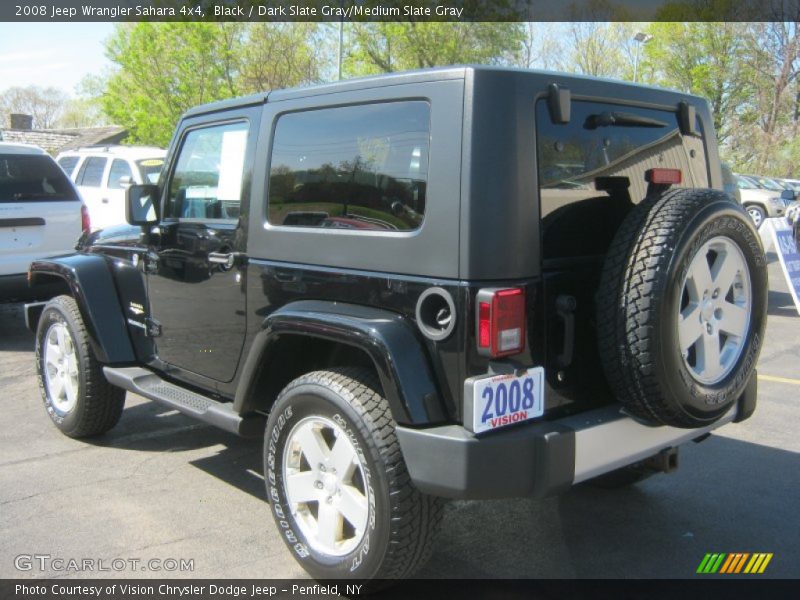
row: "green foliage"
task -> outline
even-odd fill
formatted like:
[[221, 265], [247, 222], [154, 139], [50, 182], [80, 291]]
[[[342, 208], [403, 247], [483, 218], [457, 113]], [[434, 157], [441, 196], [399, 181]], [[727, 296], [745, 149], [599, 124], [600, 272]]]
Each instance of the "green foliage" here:
[[651, 24], [649, 31], [654, 37], [645, 47], [642, 71], [648, 73], [651, 80], [659, 85], [698, 95], [707, 99], [712, 107], [718, 138], [723, 143], [729, 136], [734, 120], [751, 93], [751, 83], [745, 50], [745, 24], [739, 23], [699, 22], [664, 22]]
[[130, 142], [166, 145], [180, 115], [191, 106], [236, 95], [238, 91], [233, 80], [232, 59], [238, 49], [239, 38], [231, 35], [231, 27], [214, 23], [140, 23], [119, 25], [107, 43], [107, 56], [118, 66], [118, 70], [109, 78], [103, 100], [104, 110], [114, 122], [127, 128]]
[[521, 23], [412, 22], [348, 23], [346, 37], [349, 48], [344, 63], [344, 72], [349, 75], [365, 75], [378, 73], [464, 63], [496, 64], [508, 59], [520, 51], [524, 33]]
[[318, 62], [316, 57], [314, 33], [317, 26], [311, 24], [247, 23], [225, 22], [157, 23], [142, 22], [119, 25], [107, 43], [107, 55], [118, 67], [107, 81], [102, 100], [103, 108], [111, 120], [129, 130], [128, 142], [166, 145], [181, 114], [192, 106], [273, 88], [291, 86], [318, 80]]
[[[800, 100], [797, 78], [800, 62], [798, 55], [800, 42], [796, 23], [726, 22], [659, 22], [648, 26], [654, 38], [645, 48], [643, 69], [652, 83], [705, 97], [710, 103], [723, 158], [739, 171], [784, 177], [797, 175], [796, 159], [800, 153], [796, 143]], [[698, 17], [739, 15], [743, 7], [728, 0], [709, 0], [690, 4], [698, 7]], [[688, 3], [666, 6], [674, 11], [686, 10]]]

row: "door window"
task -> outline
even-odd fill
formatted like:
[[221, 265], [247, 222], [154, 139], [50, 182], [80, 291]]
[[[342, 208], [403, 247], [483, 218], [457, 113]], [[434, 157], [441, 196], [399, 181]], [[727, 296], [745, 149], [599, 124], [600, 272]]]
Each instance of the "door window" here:
[[112, 189], [122, 189], [123, 187], [120, 181], [124, 176], [129, 178], [129, 183], [132, 183], [132, 171], [127, 161], [119, 159], [115, 159], [112, 163], [109, 175], [108, 187]]
[[100, 187], [107, 162], [107, 158], [93, 157], [89, 157], [83, 163], [76, 179], [76, 184], [80, 186], [91, 187]]
[[246, 123], [238, 122], [192, 130], [185, 136], [169, 186], [164, 214], [166, 218], [181, 219], [239, 219], [248, 128]]

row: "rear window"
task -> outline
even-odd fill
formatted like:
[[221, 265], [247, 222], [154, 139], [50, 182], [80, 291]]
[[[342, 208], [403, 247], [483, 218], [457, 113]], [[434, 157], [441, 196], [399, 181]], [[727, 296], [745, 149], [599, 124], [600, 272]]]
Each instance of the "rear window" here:
[[275, 131], [270, 174], [268, 220], [273, 225], [313, 227], [357, 231], [407, 231], [419, 228], [425, 213], [430, 129], [430, 105], [423, 100], [319, 109], [282, 115], [278, 120]]
[[0, 202], [49, 201], [60, 200], [77, 201], [78, 197], [64, 172], [50, 157], [42, 155], [0, 155]]
[[[538, 171], [544, 259], [602, 254], [606, 251], [610, 238], [631, 205], [639, 202], [645, 197], [648, 185], [644, 178], [646, 171], [652, 167], [681, 169], [684, 187], [710, 187], [703, 136], [683, 136], [680, 131], [677, 112], [599, 102], [573, 101], [569, 124], [552, 123], [546, 101], [542, 99], [536, 105]], [[702, 132], [702, 124], [698, 118], [696, 125], [698, 131]]]

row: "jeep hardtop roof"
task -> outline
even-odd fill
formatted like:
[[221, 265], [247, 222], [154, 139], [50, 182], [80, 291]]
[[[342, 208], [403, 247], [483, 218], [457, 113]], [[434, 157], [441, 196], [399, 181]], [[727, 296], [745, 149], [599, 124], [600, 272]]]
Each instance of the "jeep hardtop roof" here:
[[614, 89], [616, 93], [612, 94], [605, 92], [597, 96], [607, 99], [616, 96], [633, 101], [642, 101], [647, 98], [660, 104], [671, 104], [680, 100], [691, 99], [699, 103], [705, 103], [705, 100], [697, 96], [663, 88], [618, 80], [553, 71], [479, 65], [458, 65], [452, 66], [404, 71], [349, 79], [328, 83], [266, 91], [246, 96], [199, 105], [186, 111], [184, 118], [242, 106], [255, 105], [271, 101], [276, 101], [370, 88], [456, 79], [471, 79], [478, 73], [514, 74], [524, 76], [534, 76], [548, 78], [569, 89], [571, 83], [580, 90], [593, 86], [605, 89]]

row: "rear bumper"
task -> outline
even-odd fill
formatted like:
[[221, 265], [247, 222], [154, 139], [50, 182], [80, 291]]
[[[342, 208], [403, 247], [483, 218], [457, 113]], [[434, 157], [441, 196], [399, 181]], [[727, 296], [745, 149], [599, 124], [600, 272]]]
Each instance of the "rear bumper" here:
[[410, 475], [418, 489], [424, 493], [451, 498], [478, 499], [521, 497], [541, 497], [565, 491], [573, 485], [650, 457], [660, 452], [698, 438], [723, 425], [749, 417], [755, 407], [755, 376], [737, 405], [712, 425], [695, 429], [683, 429], [665, 426], [649, 426], [634, 420], [623, 413], [619, 405], [605, 407], [549, 422], [542, 422], [513, 428], [478, 438], [457, 424], [426, 429], [397, 428], [397, 434]]

